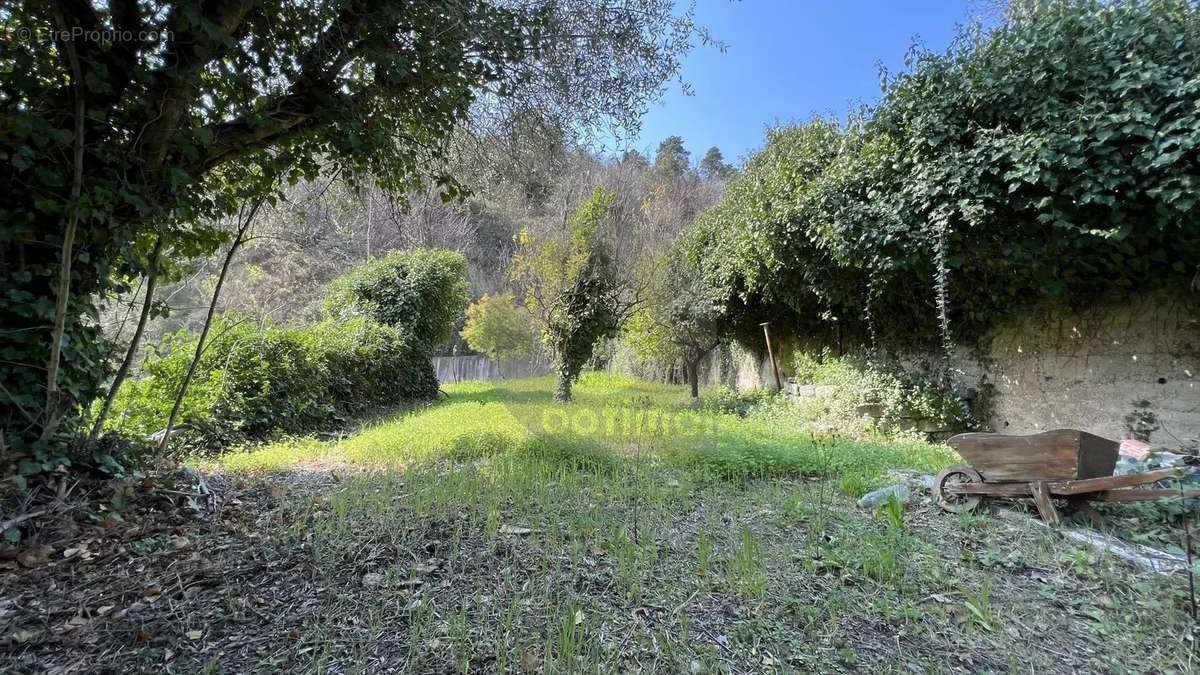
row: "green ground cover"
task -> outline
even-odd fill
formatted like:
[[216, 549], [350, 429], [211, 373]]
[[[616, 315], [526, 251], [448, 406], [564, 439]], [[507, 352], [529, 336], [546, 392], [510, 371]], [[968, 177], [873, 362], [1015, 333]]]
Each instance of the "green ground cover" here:
[[770, 414], [741, 415], [718, 406], [694, 405], [683, 388], [600, 373], [588, 373], [581, 379], [575, 401], [566, 405], [553, 402], [553, 378], [531, 378], [494, 383], [467, 382], [445, 386], [446, 401], [370, 425], [356, 434], [334, 442], [295, 439], [224, 456], [218, 464], [230, 470], [284, 470], [300, 461], [319, 458], [393, 468], [442, 459], [491, 458], [535, 453], [571, 453], [612, 459], [636, 457], [646, 464], [665, 465], [727, 479], [832, 475], [851, 485], [877, 484], [889, 468], [907, 468], [934, 472], [954, 461], [955, 455], [943, 446], [880, 436], [858, 440], [829, 436]]
[[[1197, 666], [1185, 578], [1144, 575], [1108, 556], [1074, 546], [1043, 527], [986, 514], [947, 515], [919, 491], [912, 503], [872, 511], [856, 508], [853, 497], [904, 467], [930, 472], [955, 459], [944, 446], [879, 437], [853, 440], [822, 436], [770, 406], [691, 406], [684, 389], [589, 374], [566, 407], [551, 403], [552, 379], [449, 386], [447, 400], [383, 420], [338, 440], [287, 440], [196, 464], [190, 478], [160, 477], [122, 483], [118, 525], [98, 529], [22, 577], [0, 578], [0, 609], [29, 629], [0, 656], [0, 669], [18, 672], [64, 669], [83, 662], [98, 670], [170, 672], [651, 673], [1055, 673], [1194, 672]], [[661, 418], [693, 414], [687, 433], [664, 433]], [[661, 423], [621, 426], [624, 410]], [[210, 508], [192, 503], [206, 489], [220, 496]]]
[[279, 473], [311, 461], [349, 473], [332, 495], [288, 501], [276, 515], [285, 540], [303, 541], [316, 570], [345, 592], [329, 596], [304, 634], [312, 649], [300, 662], [317, 669], [403, 662], [410, 670], [564, 672], [1098, 672], [1187, 671], [1193, 666], [1182, 582], [1138, 577], [1115, 561], [1069, 546], [1046, 531], [981, 515], [947, 516], [927, 499], [870, 513], [854, 507], [853, 497], [894, 477], [889, 469], [935, 471], [957, 459], [945, 446], [879, 436], [856, 440], [824, 436], [767, 406], [693, 405], [684, 389], [601, 374], [585, 375], [571, 404], [555, 404], [552, 378], [448, 385], [446, 401], [379, 422], [335, 442], [289, 441], [222, 457], [223, 471]]

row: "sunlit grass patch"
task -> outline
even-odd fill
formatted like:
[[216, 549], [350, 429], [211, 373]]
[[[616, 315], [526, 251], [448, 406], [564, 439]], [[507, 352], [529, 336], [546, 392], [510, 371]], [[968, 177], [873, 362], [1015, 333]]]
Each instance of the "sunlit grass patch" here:
[[683, 387], [644, 382], [605, 373], [587, 373], [577, 386], [575, 400], [566, 405], [552, 401], [553, 379], [545, 376], [492, 383], [466, 382], [445, 386], [446, 400], [378, 422], [337, 443], [290, 439], [245, 452], [228, 453], [219, 463], [228, 470], [276, 471], [313, 459], [330, 459], [373, 466], [399, 468], [430, 461], [498, 461], [507, 456], [536, 456], [562, 462], [566, 468], [602, 468], [618, 457], [665, 465], [718, 480], [797, 476], [842, 477], [859, 492], [875, 485], [890, 468], [904, 467], [933, 472], [955, 460], [947, 448], [917, 441], [872, 440], [864, 441], [819, 436], [764, 418], [693, 406]]
[[717, 425], [716, 433], [700, 435], [686, 443], [670, 443], [672, 458], [681, 466], [707, 471], [721, 478], [738, 479], [793, 476], [842, 477], [862, 491], [871, 487], [890, 469], [903, 467], [932, 472], [939, 470], [955, 460], [955, 455], [943, 446], [914, 441], [892, 441], [881, 438], [875, 441], [858, 441], [776, 430], [759, 421], [726, 415]]
[[266, 445], [247, 450], [233, 450], [226, 453], [215, 462], [197, 462], [207, 468], [218, 466], [228, 471], [239, 472], [275, 472], [288, 470], [298, 464], [328, 457], [335, 453], [332, 444], [309, 437], [297, 437], [283, 439]]
[[338, 447], [338, 452], [348, 461], [382, 464], [402, 464], [439, 457], [493, 454], [504, 450], [505, 444], [515, 447], [525, 442], [529, 434], [516, 420], [504, 404], [497, 402], [459, 401], [452, 400], [378, 424], [343, 442]]
[[[1016, 653], [1032, 673], [1054, 671], [1040, 649], [1019, 649], [1033, 634], [1089, 643], [1100, 635], [1132, 636], [1084, 664], [1084, 670], [1106, 672], [1133, 650], [1148, 662], [1174, 664], [1183, 656], [1158, 622], [1186, 620], [1183, 596], [1174, 586], [1131, 585], [1125, 572], [1102, 572], [1088, 550], [1058, 551], [1045, 533], [978, 515], [947, 516], [926, 499], [870, 511], [855, 507], [853, 497], [890, 479], [889, 469], [904, 467], [931, 472], [956, 459], [946, 447], [917, 441], [816, 435], [766, 416], [693, 406], [684, 389], [598, 374], [583, 379], [571, 404], [554, 403], [551, 378], [449, 385], [446, 400], [381, 421], [336, 443], [293, 439], [224, 457], [223, 466], [236, 470], [355, 464], [367, 470], [338, 472], [335, 487], [317, 497], [284, 483], [274, 530], [289, 543], [301, 545], [325, 594], [319, 613], [298, 631], [316, 665], [336, 652], [369, 667], [373, 650], [400, 649], [413, 671], [627, 672], [654, 661], [659, 672], [718, 672], [723, 661], [753, 673], [778, 660], [802, 672], [879, 671], [901, 658], [915, 673], [938, 669], [945, 656], [930, 644], [967, 643], [979, 669], [1005, 670]], [[1101, 579], [1110, 595], [1136, 599], [1092, 624], [1046, 609], [1045, 593], [1091, 594]], [[703, 428], [687, 435], [658, 427], [588, 430], [587, 416], [629, 410], [660, 419], [685, 411], [700, 414]], [[546, 413], [584, 421], [550, 429], [538, 426]], [[347, 616], [362, 620], [367, 636], [348, 627]], [[1009, 635], [1015, 625], [1030, 625], [1031, 633]]]

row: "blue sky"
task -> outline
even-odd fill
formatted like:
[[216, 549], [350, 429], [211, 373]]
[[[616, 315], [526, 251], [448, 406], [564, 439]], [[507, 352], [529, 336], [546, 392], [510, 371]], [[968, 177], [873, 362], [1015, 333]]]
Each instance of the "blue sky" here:
[[905, 55], [915, 39], [932, 50], [944, 50], [952, 40], [957, 24], [963, 24], [985, 7], [977, 0], [743, 0], [697, 0], [697, 20], [728, 46], [725, 54], [712, 47], [698, 46], [685, 60], [682, 78], [692, 86], [693, 96], [683, 94], [678, 84], [673, 84], [662, 102], [653, 105], [643, 119], [642, 136], [631, 145], [640, 150], [653, 150], [666, 135], [681, 135], [696, 162], [708, 147], [717, 145], [731, 162], [762, 145], [765, 129], [774, 123], [806, 119], [814, 114], [843, 116], [853, 102], [873, 103], [879, 96], [879, 64], [895, 72], [903, 67]]

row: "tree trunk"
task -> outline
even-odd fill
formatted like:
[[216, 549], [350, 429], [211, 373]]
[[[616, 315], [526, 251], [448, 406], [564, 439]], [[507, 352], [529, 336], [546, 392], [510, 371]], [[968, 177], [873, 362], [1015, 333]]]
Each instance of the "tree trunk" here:
[[[52, 326], [50, 351], [47, 364], [46, 408], [41, 440], [48, 441], [54, 436], [62, 419], [59, 409], [59, 388], [58, 384], [61, 353], [70, 294], [71, 270], [74, 255], [73, 248], [78, 223], [83, 171], [85, 107], [82, 68], [74, 44], [70, 39], [63, 42], [72, 73], [72, 82], [75, 100], [73, 173], [70, 191], [70, 215], [65, 226], [61, 248], [61, 258], [56, 293], [54, 320]], [[56, 20], [60, 28], [65, 30], [68, 25], [56, 5]]]
[[138, 350], [152, 307], [163, 244], [161, 235], [156, 241], [150, 259], [146, 280], [146, 293], [138, 322], [125, 356], [110, 387], [101, 410], [87, 439], [89, 445], [98, 436], [115, 400], [117, 394], [127, 375]]
[[244, 240], [247, 231], [263, 200], [259, 199], [253, 206], [243, 222], [239, 224], [237, 233], [223, 262], [213, 293], [202, 330], [191, 362], [176, 397], [158, 448], [159, 455], [164, 454], [173, 428], [184, 399], [204, 350], [205, 344], [217, 306], [221, 290], [233, 258]]
[[694, 400], [699, 398], [698, 371], [699, 360], [690, 362], [687, 366], [687, 374], [690, 386], [691, 396]]
[[554, 400], [561, 403], [570, 402], [572, 395], [572, 384], [570, 376], [565, 373], [560, 372], [554, 396]]

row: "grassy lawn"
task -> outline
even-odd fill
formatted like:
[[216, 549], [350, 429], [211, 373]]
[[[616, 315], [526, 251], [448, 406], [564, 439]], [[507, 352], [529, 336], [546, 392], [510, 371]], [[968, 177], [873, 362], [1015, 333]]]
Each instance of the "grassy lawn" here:
[[529, 455], [585, 457], [595, 461], [641, 459], [641, 465], [669, 466], [696, 474], [729, 479], [811, 476], [835, 476], [851, 486], [867, 486], [879, 482], [889, 468], [907, 468], [935, 472], [957, 459], [947, 448], [919, 442], [899, 442], [882, 438], [874, 442], [857, 442], [826, 437], [783, 419], [746, 418], [693, 406], [683, 387], [650, 383], [602, 373], [588, 373], [580, 380], [573, 403], [561, 406], [552, 402], [553, 378], [531, 378], [495, 384], [471, 382], [445, 386], [448, 399], [434, 406], [378, 423], [336, 443], [321, 443], [309, 439], [275, 444], [249, 452], [227, 454], [218, 464], [229, 470], [279, 471], [307, 459], [330, 459], [381, 468], [397, 469], [435, 460], [509, 460]]
[[[1195, 668], [1184, 579], [1140, 576], [1117, 562], [1074, 547], [1045, 530], [984, 515], [948, 516], [925, 497], [903, 509], [859, 510], [852, 496], [887, 479], [890, 468], [933, 471], [955, 459], [946, 448], [917, 442], [851, 441], [822, 438], [780, 419], [694, 410], [683, 389], [594, 375], [583, 379], [570, 406], [552, 404], [549, 379], [450, 386], [448, 400], [389, 419], [335, 442], [293, 441], [226, 455], [210, 471], [227, 504], [215, 521], [127, 538], [128, 574], [89, 591], [88, 601], [120, 606], [134, 592], [136, 604], [109, 615], [101, 640], [41, 653], [41, 664], [65, 664], [85, 657], [98, 668], [226, 672], [646, 672], [679, 673], [833, 672], [1190, 672]], [[622, 424], [626, 412], [639, 412], [657, 424]], [[157, 584], [154, 604], [141, 585]]]

